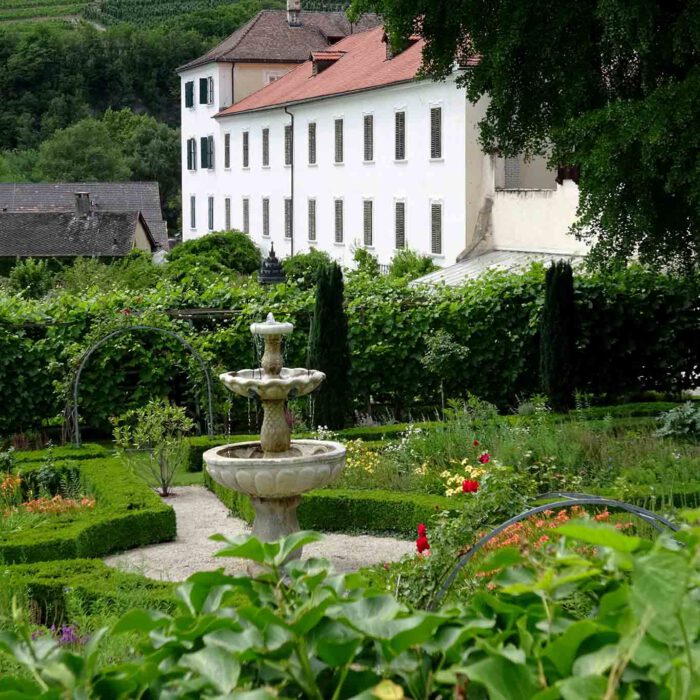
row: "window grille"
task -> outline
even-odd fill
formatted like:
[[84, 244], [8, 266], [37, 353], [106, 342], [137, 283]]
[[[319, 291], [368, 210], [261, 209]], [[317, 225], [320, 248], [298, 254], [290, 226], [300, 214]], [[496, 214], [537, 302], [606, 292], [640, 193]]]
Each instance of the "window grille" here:
[[284, 161], [285, 165], [292, 165], [293, 159], [293, 133], [291, 125], [285, 125], [284, 134], [285, 139], [284, 144], [285, 151], [284, 156]]
[[431, 132], [430, 153], [430, 157], [434, 159], [442, 158], [442, 109], [439, 107], [433, 107], [430, 111], [430, 126]]
[[373, 200], [364, 200], [363, 205], [363, 223], [364, 245], [370, 247], [373, 245]]
[[373, 115], [364, 115], [364, 161], [374, 161], [373, 144]]
[[308, 123], [308, 163], [312, 165], [316, 164], [317, 160], [316, 151], [316, 123]]
[[442, 205], [439, 203], [431, 203], [431, 252], [436, 255], [442, 255]]
[[249, 198], [243, 198], [242, 203], [243, 225], [243, 232], [249, 235], [250, 229], [249, 204]]
[[308, 241], [316, 241], [316, 199], [308, 199]]
[[405, 160], [406, 156], [405, 131], [405, 112], [395, 112], [395, 160]]
[[505, 159], [504, 167], [505, 173], [504, 189], [517, 189], [520, 185], [520, 161], [518, 157], [510, 157]]
[[242, 168], [249, 168], [249, 131], [244, 131], [242, 135]]
[[343, 119], [335, 119], [335, 144], [334, 163], [343, 163], [344, 154], [343, 133]]
[[269, 198], [262, 198], [262, 209], [263, 231], [263, 236], [269, 237], [270, 233], [270, 215]]
[[405, 202], [395, 202], [395, 249], [404, 249], [406, 241], [405, 232]]
[[285, 198], [284, 203], [284, 213], [285, 219], [284, 223], [285, 227], [285, 238], [291, 239], [293, 235], [293, 204], [291, 198]]
[[214, 197], [210, 196], [208, 198], [208, 230], [212, 231], [214, 228]]
[[224, 168], [230, 168], [230, 133], [224, 133]]
[[343, 203], [343, 199], [336, 199], [334, 202], [335, 233], [335, 243], [343, 243], [344, 238]]
[[269, 128], [264, 128], [262, 131], [262, 166], [269, 166]]
[[231, 230], [231, 202], [230, 198], [225, 198], [225, 230]]
[[196, 196], [190, 196], [190, 227], [194, 230], [196, 227]]

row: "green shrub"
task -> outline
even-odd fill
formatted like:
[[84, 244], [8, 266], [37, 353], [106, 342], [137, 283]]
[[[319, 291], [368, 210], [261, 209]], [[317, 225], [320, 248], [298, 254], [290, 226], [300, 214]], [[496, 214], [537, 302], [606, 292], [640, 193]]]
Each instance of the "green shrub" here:
[[[175, 512], [167, 505], [140, 480], [130, 472], [121, 460], [96, 458], [70, 462], [55, 462], [54, 469], [78, 468], [84, 485], [96, 497], [97, 505], [94, 510], [79, 511], [71, 516], [49, 517], [33, 528], [9, 534], [0, 539], [0, 561], [7, 563], [25, 563], [63, 559], [101, 557], [114, 552], [173, 539], [176, 534]], [[22, 465], [22, 472], [37, 471], [42, 467], [39, 463]]]
[[332, 262], [331, 258], [325, 251], [321, 251], [317, 249], [313, 249], [308, 252], [302, 253], [298, 253], [294, 255], [283, 259], [282, 263], [288, 282], [294, 284], [303, 289], [313, 289], [317, 283], [319, 271]]
[[686, 439], [700, 439], [700, 403], [689, 401], [684, 404], [676, 407], [664, 413], [657, 418], [660, 425], [656, 433], [659, 437], [678, 437]]
[[389, 266], [389, 275], [394, 278], [405, 280], [412, 280], [423, 276], [438, 269], [431, 257], [420, 253], [411, 249], [406, 248], [402, 250], [397, 251], [393, 256]]
[[47, 294], [53, 284], [54, 274], [51, 270], [47, 261], [43, 260], [35, 260], [31, 258], [18, 260], [9, 275], [9, 284], [10, 288], [14, 293], [23, 294], [29, 298], [40, 298]]

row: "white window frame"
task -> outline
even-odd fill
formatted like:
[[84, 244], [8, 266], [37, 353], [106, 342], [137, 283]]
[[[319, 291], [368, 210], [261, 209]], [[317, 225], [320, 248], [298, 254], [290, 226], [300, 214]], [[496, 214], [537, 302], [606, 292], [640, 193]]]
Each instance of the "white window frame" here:
[[[338, 196], [333, 198], [333, 241], [335, 246], [345, 246], [345, 216], [344, 197]], [[338, 236], [336, 206], [339, 201], [341, 204], [341, 225], [340, 232], [341, 240], [338, 240]]]
[[291, 197], [284, 197], [283, 201], [284, 233], [284, 240], [293, 240], [294, 234], [294, 220], [293, 201]]
[[[224, 170], [231, 170], [231, 131], [226, 131], [223, 135], [223, 147], [224, 155], [223, 153]], [[228, 149], [227, 146], [227, 139], [228, 141]]]
[[[345, 163], [345, 154], [346, 150], [345, 137], [345, 118], [343, 114], [334, 116], [333, 121], [333, 157], [333, 164], [337, 166], [343, 166]], [[339, 120], [342, 124], [341, 129], [341, 160], [336, 160], [337, 150], [338, 152], [337, 143], [337, 139], [336, 124]]]
[[[393, 242], [392, 246], [394, 250], [404, 250], [408, 247], [407, 224], [407, 199], [404, 197], [398, 197], [393, 199]], [[403, 203], [404, 220], [403, 221], [403, 247], [399, 248], [396, 244], [397, 243], [396, 228], [396, 204]]]
[[[317, 243], [317, 222], [318, 214], [317, 197], [307, 197], [307, 239], [309, 243]], [[311, 210], [311, 204], [313, 201], [313, 220], [310, 216]], [[311, 222], [313, 221], [313, 238], [312, 235], [312, 231]]]
[[[242, 169], [246, 170], [250, 170], [250, 162], [251, 150], [250, 145], [251, 141], [250, 136], [250, 131], [247, 127], [241, 131], [241, 165]], [[247, 135], [247, 165], [246, 162], [245, 156], [246, 154], [246, 133]]]
[[[197, 137], [194, 136], [187, 139], [186, 146], [186, 165], [188, 172], [196, 172], [197, 170], [198, 150], [197, 145], [198, 141]], [[189, 167], [190, 144], [192, 144], [192, 168]]]
[[[261, 199], [262, 232], [262, 236], [265, 238], [270, 238], [270, 195], [264, 195]], [[268, 203], [266, 208], [265, 203]]]
[[208, 76], [208, 89], [207, 100], [208, 98], [207, 104], [210, 106], [214, 104], [214, 76]]
[[[444, 247], [445, 239], [445, 207], [444, 200], [439, 198], [431, 198], [429, 201], [429, 227], [430, 235], [428, 248], [431, 257], [438, 259], [445, 258], [445, 253]], [[440, 205], [440, 245], [441, 251], [437, 253], [433, 251], [432, 228], [433, 221], [432, 217], [433, 205]]]
[[[405, 105], [403, 106], [394, 108], [393, 127], [393, 133], [394, 137], [392, 146], [393, 150], [393, 159], [394, 163], [399, 164], [408, 163], [407, 152], [407, 146], [408, 142], [407, 135], [408, 115], [408, 111]], [[404, 113], [403, 145], [404, 157], [401, 159], [396, 158], [396, 115], [399, 113]]]
[[[318, 122], [314, 120], [307, 122], [307, 166], [312, 167], [318, 167]], [[314, 157], [314, 162], [311, 162], [309, 158], [311, 149], [310, 130], [311, 125], [315, 126], [313, 130], [314, 134], [313, 145]]]
[[[283, 130], [283, 165], [287, 168], [291, 168], [294, 161], [294, 132], [292, 124], [285, 124]], [[289, 133], [289, 162], [287, 162], [287, 136]]]
[[[431, 102], [428, 106], [428, 153], [430, 162], [444, 162], [444, 137], [445, 111], [443, 103], [441, 102]], [[440, 129], [440, 157], [432, 157], [432, 110], [437, 108], [441, 110]]]
[[242, 221], [241, 229], [244, 234], [250, 235], [250, 195], [243, 195], [241, 199], [241, 223]]
[[[271, 129], [269, 124], [261, 125], [261, 152], [260, 150], [261, 158], [261, 167], [265, 169], [270, 168], [270, 159], [271, 149], [270, 145], [271, 139]], [[265, 131], [267, 131], [267, 163], [265, 163]]]
[[[376, 125], [374, 121], [374, 112], [363, 112], [362, 119], [362, 146], [363, 164], [375, 164], [375, 144]], [[372, 160], [365, 160], [365, 117], [372, 117]]]
[[[367, 249], [372, 250], [375, 248], [374, 241], [374, 224], [375, 220], [374, 201], [374, 197], [363, 197], [362, 202], [362, 246]], [[371, 203], [370, 232], [370, 237], [371, 241], [368, 245], [366, 241], [365, 222], [365, 207], [366, 203]]]
[[270, 83], [274, 82], [284, 76], [288, 71], [274, 70], [266, 70], [264, 73], [264, 77], [265, 85], [269, 85]]

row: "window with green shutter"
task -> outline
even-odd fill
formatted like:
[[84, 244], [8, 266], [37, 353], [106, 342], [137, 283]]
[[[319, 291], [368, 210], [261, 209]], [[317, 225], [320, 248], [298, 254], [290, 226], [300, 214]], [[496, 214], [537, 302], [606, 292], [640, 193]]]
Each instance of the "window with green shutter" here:
[[187, 170], [193, 171], [197, 169], [197, 157], [196, 138], [191, 138], [187, 140]]
[[364, 115], [364, 162], [370, 162], [374, 160], [373, 143], [373, 115]]
[[363, 223], [364, 245], [370, 248], [373, 244], [373, 200], [363, 200]]
[[433, 159], [438, 159], [442, 158], [442, 109], [439, 107], [432, 107], [430, 111], [430, 157]]
[[213, 77], [209, 77], [208, 79], [207, 96], [208, 100], [207, 104], [212, 105], [214, 102], [214, 81]]
[[405, 230], [405, 202], [401, 201], [397, 201], [395, 204], [395, 249], [404, 249], [406, 241]]
[[405, 127], [405, 112], [401, 111], [399, 112], [395, 112], [395, 160], [400, 161], [407, 159], [406, 158]]
[[344, 237], [344, 222], [343, 199], [336, 199], [334, 202], [334, 212], [335, 234], [335, 243], [343, 243]]
[[442, 203], [431, 203], [431, 253], [437, 255], [442, 255]]
[[201, 167], [204, 169], [210, 167], [208, 157], [209, 159], [209, 142], [208, 137], [201, 137], [200, 142], [200, 157]]
[[316, 123], [308, 123], [308, 163], [311, 165], [315, 165], [317, 161], [316, 146]]
[[209, 102], [208, 92], [209, 84], [209, 78], [199, 78], [199, 104], [208, 104]]
[[189, 81], [185, 83], [185, 105], [188, 109], [194, 106], [194, 81]]
[[343, 163], [344, 158], [343, 127], [343, 119], [335, 119], [335, 144], [334, 163]]

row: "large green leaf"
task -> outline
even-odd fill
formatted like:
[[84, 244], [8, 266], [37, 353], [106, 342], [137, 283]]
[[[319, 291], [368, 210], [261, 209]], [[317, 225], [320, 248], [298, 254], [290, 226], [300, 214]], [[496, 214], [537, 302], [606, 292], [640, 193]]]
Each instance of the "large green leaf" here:
[[580, 676], [567, 679], [561, 682], [558, 686], [563, 700], [600, 700], [604, 697], [607, 685], [607, 681], [605, 677], [597, 676]]
[[533, 695], [537, 688], [535, 679], [526, 665], [516, 664], [502, 656], [493, 656], [467, 666], [467, 674], [470, 680], [483, 686], [487, 690], [490, 700], [528, 700]]
[[279, 550], [274, 559], [276, 565], [281, 566], [290, 555], [304, 546], [323, 539], [319, 533], [311, 531], [299, 531], [288, 536], [280, 541]]
[[556, 528], [554, 532], [588, 543], [613, 549], [622, 552], [634, 552], [639, 546], [642, 540], [638, 537], [630, 536], [624, 534], [615, 528], [607, 524], [594, 521], [584, 521], [580, 520], [565, 523]]
[[114, 634], [120, 634], [128, 632], [149, 632], [167, 624], [170, 619], [168, 615], [158, 611], [146, 610], [134, 608], [123, 615], [117, 623], [112, 627], [111, 632]]
[[601, 629], [599, 625], [589, 620], [581, 620], [573, 624], [561, 635], [555, 638], [545, 649], [543, 656], [549, 659], [562, 677], [569, 675], [581, 643], [596, 633]]
[[620, 652], [618, 646], [610, 644], [603, 647], [595, 651], [578, 657], [573, 664], [573, 673], [577, 676], [584, 676], [601, 675], [607, 672], [613, 664]]
[[[245, 559], [263, 564], [267, 561], [267, 555], [266, 549], [258, 539], [250, 536], [243, 536], [236, 538], [226, 538], [219, 535], [214, 535], [209, 539], [226, 542], [228, 546], [223, 548], [216, 553], [216, 557], [233, 557]], [[279, 550], [279, 545], [275, 544], [275, 556]]]
[[205, 678], [222, 694], [230, 693], [235, 687], [240, 674], [240, 665], [233, 655], [218, 647], [206, 647], [198, 651], [182, 656], [179, 662], [181, 666], [191, 669]]
[[335, 621], [327, 621], [314, 630], [311, 640], [320, 659], [332, 667], [343, 666], [351, 660], [362, 642], [362, 635], [342, 623]]

